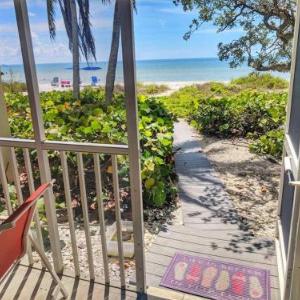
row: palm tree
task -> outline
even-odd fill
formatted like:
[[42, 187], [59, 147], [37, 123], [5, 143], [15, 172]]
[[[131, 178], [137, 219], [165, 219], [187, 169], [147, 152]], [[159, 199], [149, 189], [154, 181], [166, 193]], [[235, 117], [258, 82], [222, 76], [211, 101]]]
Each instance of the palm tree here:
[[[79, 65], [81, 51], [87, 62], [91, 56], [96, 60], [96, 53], [95, 44], [91, 29], [90, 18], [89, 0], [47, 0], [47, 8], [49, 32], [52, 39], [56, 38], [55, 13], [56, 5], [58, 4], [63, 17], [64, 22], [69, 42], [69, 47], [73, 57], [73, 94], [74, 98], [79, 98], [80, 94], [80, 69]], [[77, 17], [77, 7], [78, 5], [79, 17], [79, 21]], [[108, 0], [102, 0], [103, 4]]]
[[[114, 89], [116, 74], [117, 61], [118, 57], [118, 53], [120, 41], [120, 32], [121, 30], [119, 2], [122, 0], [116, 0], [115, 5], [113, 25], [112, 38], [110, 55], [109, 59], [107, 72], [106, 76], [105, 95], [105, 102], [107, 107], [112, 101]], [[136, 10], [136, 1], [132, 0], [132, 3], [135, 10]]]

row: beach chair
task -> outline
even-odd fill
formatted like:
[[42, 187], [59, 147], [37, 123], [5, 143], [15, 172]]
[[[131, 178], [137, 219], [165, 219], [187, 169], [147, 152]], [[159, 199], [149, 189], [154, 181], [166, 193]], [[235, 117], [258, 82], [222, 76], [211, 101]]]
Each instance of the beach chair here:
[[51, 82], [51, 86], [58, 87], [59, 85], [59, 77], [54, 77], [52, 81]]
[[57, 286], [60, 290], [65, 298], [67, 298], [68, 294], [66, 290], [43, 251], [33, 238], [30, 232], [30, 227], [38, 199], [41, 197], [52, 184], [50, 183], [41, 185], [35, 192], [31, 194], [29, 198], [23, 202], [24, 203], [11, 214], [0, 226], [0, 284], [14, 268], [27, 252], [27, 239], [39, 255], [44, 265], [48, 270]]
[[92, 76], [91, 79], [91, 86], [96, 86], [100, 81], [97, 76]]
[[69, 80], [61, 80], [61, 87], [71, 87], [71, 81]]

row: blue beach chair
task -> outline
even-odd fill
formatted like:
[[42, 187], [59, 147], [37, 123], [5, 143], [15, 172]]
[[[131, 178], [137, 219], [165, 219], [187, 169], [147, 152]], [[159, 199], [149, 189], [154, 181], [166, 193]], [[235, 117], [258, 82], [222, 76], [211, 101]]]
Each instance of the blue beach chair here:
[[97, 76], [92, 76], [91, 79], [91, 86], [96, 86], [100, 81]]

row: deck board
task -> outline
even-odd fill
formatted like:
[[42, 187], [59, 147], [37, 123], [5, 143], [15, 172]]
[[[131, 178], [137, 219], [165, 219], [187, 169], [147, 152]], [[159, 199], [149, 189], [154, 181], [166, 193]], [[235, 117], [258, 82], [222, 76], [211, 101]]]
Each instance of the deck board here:
[[[49, 273], [38, 268], [31, 268], [26, 265], [19, 265], [7, 277], [0, 286], [0, 300], [17, 300], [22, 299], [27, 300], [32, 299], [39, 300], [52, 299], [51, 296], [55, 288], [55, 286]], [[86, 299], [96, 300], [101, 299], [113, 300], [128, 299], [128, 300], [139, 299], [135, 292], [126, 290], [122, 290], [116, 287], [109, 287], [97, 282], [92, 282], [85, 280], [75, 278], [71, 276], [63, 276], [62, 280], [69, 293], [71, 299], [81, 300]], [[63, 297], [59, 293], [56, 299], [60, 299]]]
[[179, 226], [168, 225], [158, 236], [146, 254], [147, 283], [151, 286], [158, 287], [167, 267], [175, 253], [179, 252], [201, 257], [211, 259], [253, 267], [263, 268], [270, 271], [271, 291], [271, 300], [280, 299], [276, 252], [273, 239], [263, 238], [258, 239], [253, 237], [245, 220], [238, 215], [234, 208], [231, 200], [225, 189], [221, 180], [217, 177], [211, 164], [201, 150], [201, 146], [198, 140], [197, 135], [186, 123], [181, 121], [175, 125], [174, 138], [175, 162], [178, 179], [179, 196], [182, 205], [183, 225]]

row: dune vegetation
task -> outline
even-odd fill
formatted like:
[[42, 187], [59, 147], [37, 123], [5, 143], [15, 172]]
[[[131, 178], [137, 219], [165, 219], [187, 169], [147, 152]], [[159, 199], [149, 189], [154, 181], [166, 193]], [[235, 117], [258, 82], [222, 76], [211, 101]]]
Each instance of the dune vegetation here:
[[162, 99], [167, 109], [171, 111], [177, 118], [185, 118], [198, 130], [204, 134], [215, 136], [222, 138], [237, 138], [242, 137], [250, 140], [250, 150], [256, 153], [264, 155], [269, 155], [275, 158], [280, 158], [282, 153], [283, 141], [283, 131], [286, 113], [285, 109], [288, 96], [287, 92], [288, 84], [286, 80], [267, 74], [252, 73], [247, 76], [236, 79], [227, 84], [214, 82], [186, 87], [176, 92], [170, 96]]
[[[82, 91], [80, 100], [74, 101], [71, 91], [57, 92], [59, 91], [41, 93], [41, 101], [47, 140], [53, 140], [74, 141], [83, 142], [127, 144], [125, 102], [123, 93], [115, 93], [113, 102], [109, 107], [105, 107], [104, 89], [93, 89], [89, 88]], [[138, 102], [139, 108], [139, 128], [141, 137], [143, 196], [145, 207], [162, 207], [174, 199], [176, 194], [173, 155], [173, 115], [168, 112], [160, 101], [147, 96], [139, 96]], [[12, 135], [21, 138], [33, 138], [33, 132], [28, 97], [21, 93], [6, 93], [5, 97], [7, 105]], [[123, 204], [130, 207], [130, 196], [128, 166], [128, 161], [126, 157], [118, 156], [119, 165], [120, 185]], [[63, 188], [59, 152], [49, 152], [52, 176], [58, 180], [54, 188], [58, 199], [58, 205], [63, 202]], [[107, 155], [101, 155], [101, 159], [104, 185], [104, 198], [109, 202], [113, 197], [111, 157]], [[87, 187], [89, 206], [93, 207], [96, 200], [94, 187], [93, 162], [91, 155], [85, 154], [84, 160], [87, 177]], [[68, 152], [68, 159], [69, 171], [73, 174], [71, 182], [72, 198], [76, 200], [78, 196], [77, 171], [76, 155]], [[39, 176], [35, 150], [31, 154], [37, 180]], [[18, 160], [22, 162], [22, 153], [20, 150]], [[14, 192], [10, 191], [14, 200]]]

